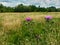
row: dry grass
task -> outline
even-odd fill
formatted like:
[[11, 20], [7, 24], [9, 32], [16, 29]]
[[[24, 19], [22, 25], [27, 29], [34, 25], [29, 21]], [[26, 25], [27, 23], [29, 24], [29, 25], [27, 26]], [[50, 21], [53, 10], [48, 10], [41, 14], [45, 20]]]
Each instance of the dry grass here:
[[[26, 17], [30, 17], [35, 20], [37, 21], [41, 21], [45, 19], [43, 18], [47, 15], [50, 15], [54, 18], [60, 18], [60, 12], [33, 12], [27, 13], [28, 12], [24, 13], [0, 13], [0, 37], [1, 41], [0, 39], [0, 45], [3, 45], [6, 43], [4, 42], [3, 42], [5, 37], [2, 36], [6, 33], [4, 32], [6, 32], [10, 33], [7, 31], [11, 30], [15, 30], [21, 27], [21, 21], [25, 20]], [[54, 43], [52, 44], [55, 45], [55, 42], [57, 42], [54, 38], [53, 39], [51, 34], [52, 33], [48, 34], [48, 40], [52, 43], [50, 44]], [[57, 28], [59, 28], [58, 26]], [[60, 23], [59, 24], [60, 26]], [[60, 34], [60, 33], [59, 32], [59, 34]], [[3, 37], [3, 38], [2, 39], [2, 37]], [[52, 39], [49, 39], [50, 38]], [[48, 41], [48, 43], [49, 43], [49, 42]], [[1, 43], [2, 43], [3, 44], [1, 44]], [[59, 45], [59, 44], [58, 43], [58, 45]]]
[[45, 12], [33, 12], [35, 13], [31, 12], [29, 13], [25, 12], [27, 13], [0, 13], [0, 18], [4, 19], [2, 21], [2, 23], [4, 27], [5, 29], [5, 27], [9, 29], [12, 28], [20, 26], [22, 19], [23, 21], [26, 17], [30, 17], [34, 19], [39, 21], [40, 20], [44, 20], [44, 18], [46, 15], [50, 15], [55, 18], [60, 18], [60, 12], [49, 12], [51, 13], [47, 12], [49, 13]]

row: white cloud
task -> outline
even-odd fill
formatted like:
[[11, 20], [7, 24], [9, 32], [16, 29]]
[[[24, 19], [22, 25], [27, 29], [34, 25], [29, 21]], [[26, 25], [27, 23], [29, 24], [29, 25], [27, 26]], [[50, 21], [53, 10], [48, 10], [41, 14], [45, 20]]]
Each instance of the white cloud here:
[[22, 4], [27, 5], [33, 5], [31, 4], [36, 5], [41, 5], [39, 6], [44, 7], [53, 6], [60, 7], [60, 0], [0, 0], [0, 4], [1, 3], [6, 6], [15, 6], [22, 3]]

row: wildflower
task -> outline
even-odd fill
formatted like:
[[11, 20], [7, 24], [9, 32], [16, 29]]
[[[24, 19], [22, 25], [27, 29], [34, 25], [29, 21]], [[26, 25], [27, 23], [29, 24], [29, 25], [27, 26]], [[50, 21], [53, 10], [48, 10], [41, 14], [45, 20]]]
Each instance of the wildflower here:
[[46, 16], [45, 18], [48, 23], [52, 18], [52, 16]]
[[26, 21], [31, 21], [32, 20], [29, 16], [28, 18], [27, 16]]
[[48, 20], [52, 19], [52, 16], [46, 16], [45, 19]]

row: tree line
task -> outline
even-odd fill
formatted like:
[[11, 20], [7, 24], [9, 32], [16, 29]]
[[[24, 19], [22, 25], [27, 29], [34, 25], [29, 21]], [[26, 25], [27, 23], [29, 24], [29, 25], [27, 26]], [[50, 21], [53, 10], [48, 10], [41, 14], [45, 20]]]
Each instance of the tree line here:
[[0, 12], [60, 12], [60, 8], [57, 8], [53, 6], [45, 8], [46, 7], [39, 7], [41, 6], [35, 7], [37, 6], [33, 5], [26, 6], [22, 4], [20, 4], [14, 7], [8, 7], [1, 4], [0, 5]]

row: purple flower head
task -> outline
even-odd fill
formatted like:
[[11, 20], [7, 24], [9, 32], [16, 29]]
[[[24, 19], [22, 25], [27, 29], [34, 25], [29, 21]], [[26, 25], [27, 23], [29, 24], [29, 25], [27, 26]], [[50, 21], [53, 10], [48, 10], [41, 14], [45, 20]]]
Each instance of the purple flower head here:
[[31, 21], [33, 19], [29, 17], [28, 18], [27, 16], [26, 21]]
[[52, 16], [45, 16], [45, 19], [49, 20], [52, 19]]

